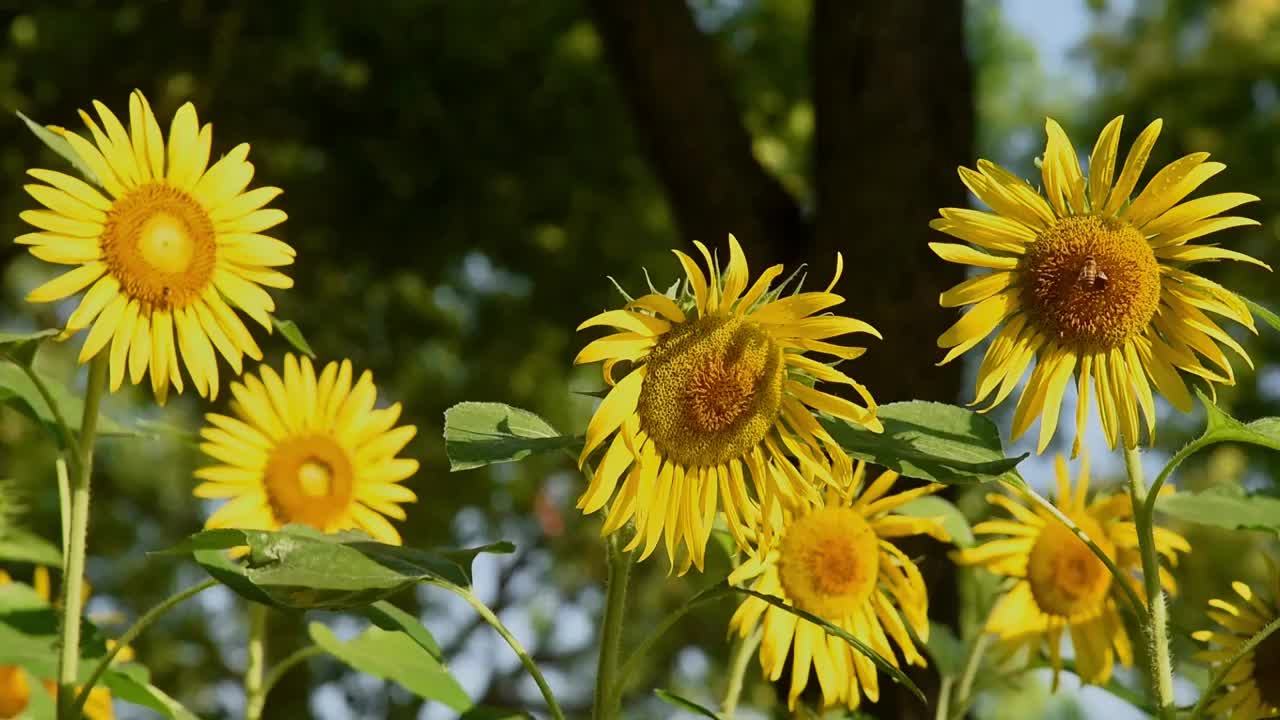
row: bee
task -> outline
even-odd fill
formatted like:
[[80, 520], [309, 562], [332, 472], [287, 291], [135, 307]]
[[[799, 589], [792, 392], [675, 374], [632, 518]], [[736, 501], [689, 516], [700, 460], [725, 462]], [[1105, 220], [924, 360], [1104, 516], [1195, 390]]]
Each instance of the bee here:
[[1106, 273], [1100, 269], [1094, 257], [1089, 256], [1086, 260], [1080, 272], [1079, 279], [1086, 289], [1095, 290], [1105, 289], [1109, 279]]

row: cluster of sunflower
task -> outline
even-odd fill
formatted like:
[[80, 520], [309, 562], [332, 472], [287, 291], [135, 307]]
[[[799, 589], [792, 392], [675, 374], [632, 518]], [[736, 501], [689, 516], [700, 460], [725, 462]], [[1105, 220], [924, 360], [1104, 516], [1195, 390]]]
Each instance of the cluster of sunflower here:
[[[866, 352], [838, 339], [853, 334], [880, 335], [865, 322], [832, 313], [841, 265], [825, 291], [803, 291], [775, 265], [752, 279], [743, 250], [731, 236], [726, 264], [697, 242], [704, 264], [676, 250], [686, 278], [672, 293], [650, 292], [580, 325], [616, 330], [585, 345], [575, 363], [601, 362], [609, 391], [589, 422], [579, 463], [590, 479], [577, 505], [584, 514], [603, 513], [603, 534], [624, 533], [642, 560], [662, 545], [674, 570], [703, 569], [711, 532], [723, 527], [742, 555], [729, 581], [812, 614], [854, 636], [890, 664], [926, 665], [919, 643], [929, 638], [928, 590], [915, 562], [895, 542], [913, 534], [949, 540], [941, 520], [896, 511], [941, 487], [932, 483], [895, 492], [896, 472], [873, 473], [848, 455], [822, 422], [830, 417], [876, 432], [882, 430], [872, 393], [834, 365]], [[368, 371], [356, 378], [350, 361], [330, 362], [318, 371], [309, 358], [286, 355], [281, 372], [268, 365], [243, 375], [244, 358], [263, 359], [243, 316], [271, 332], [274, 301], [264, 288], [289, 288], [293, 248], [263, 233], [286, 219], [282, 210], [267, 208], [278, 188], [247, 189], [255, 172], [244, 143], [211, 164], [212, 131], [187, 103], [176, 112], [166, 138], [141, 92], [129, 99], [128, 128], [101, 103], [82, 115], [90, 137], [59, 129], [90, 181], [39, 169], [27, 191], [46, 208], [21, 214], [37, 231], [18, 237], [37, 258], [74, 268], [30, 292], [31, 302], [53, 302], [83, 293], [65, 323], [67, 335], [88, 328], [79, 360], [100, 365], [112, 390], [147, 378], [158, 401], [190, 384], [204, 398], [218, 397], [222, 362], [232, 369], [230, 413], [208, 415], [201, 449], [216, 462], [197, 471], [197, 497], [226, 500], [206, 526], [272, 529], [299, 522], [326, 532], [355, 528], [391, 545], [401, 540], [388, 518], [404, 520], [402, 504], [417, 499], [403, 484], [419, 463], [399, 456], [417, 429], [398, 425], [400, 404], [376, 409], [377, 390]], [[941, 294], [943, 307], [974, 306], [937, 341], [949, 363], [994, 334], [979, 368], [974, 402], [1002, 403], [1031, 371], [1014, 411], [1014, 438], [1040, 419], [1039, 451], [1053, 439], [1067, 382], [1077, 383], [1076, 450], [1087, 423], [1091, 393], [1108, 444], [1129, 447], [1154, 434], [1156, 392], [1182, 411], [1191, 407], [1183, 372], [1220, 385], [1235, 382], [1224, 346], [1249, 361], [1242, 348], [1210, 315], [1255, 327], [1249, 310], [1237, 295], [1188, 269], [1198, 261], [1254, 259], [1191, 240], [1254, 221], [1221, 214], [1255, 197], [1237, 192], [1183, 200], [1223, 166], [1197, 152], [1166, 166], [1133, 196], [1161, 123], [1143, 130], [1116, 176], [1121, 120], [1104, 128], [1084, 174], [1066, 133], [1050, 120], [1040, 190], [989, 161], [959, 171], [963, 182], [992, 212], [947, 207], [932, 226], [965, 242], [932, 244], [942, 259], [988, 270]], [[1077, 672], [1085, 682], [1106, 683], [1115, 664], [1131, 664], [1135, 653], [1120, 610], [1151, 587], [1140, 583], [1139, 534], [1127, 496], [1089, 495], [1087, 467], [1074, 487], [1060, 458], [1056, 505], [1031, 507], [1014, 495], [989, 495], [1011, 518], [980, 523], [974, 531], [999, 538], [955, 553], [956, 560], [1010, 579], [986, 626], [1011, 652], [1026, 648], [1060, 671], [1062, 636], [1070, 633]], [[732, 615], [731, 632], [761, 639], [758, 658], [766, 676], [777, 681], [790, 666], [788, 701], [793, 707], [815, 675], [823, 705], [853, 708], [880, 696], [876, 664], [825, 628], [752, 595]], [[1280, 712], [1275, 641], [1236, 665], [1212, 711], [1250, 719]], [[1209, 615], [1226, 630], [1197, 636], [1214, 644], [1205, 659], [1225, 663], [1277, 610], [1239, 584], [1240, 604], [1216, 600]], [[1170, 567], [1191, 548], [1177, 532], [1156, 528], [1155, 546]], [[1175, 591], [1173, 577], [1160, 567], [1158, 587]], [[846, 386], [854, 401], [819, 388]]]
[[[928, 640], [928, 596], [919, 569], [893, 541], [917, 533], [948, 540], [940, 519], [894, 513], [906, 503], [940, 488], [934, 483], [891, 495], [897, 474], [887, 471], [870, 481], [864, 463], [853, 463], [814, 414], [820, 413], [878, 432], [877, 407], [867, 388], [816, 355], [847, 361], [865, 352], [831, 340], [852, 333], [879, 334], [864, 322], [826, 312], [844, 300], [833, 292], [840, 270], [825, 291], [784, 293], [780, 266], [769, 267], [753, 283], [742, 250], [731, 236], [725, 267], [699, 242], [706, 267], [676, 250], [686, 276], [680, 296], [651, 293], [582, 323], [618, 330], [585, 346], [576, 362], [603, 362], [603, 379], [612, 387], [588, 427], [580, 465], [597, 458], [580, 510], [605, 513], [604, 533], [634, 527], [630, 545], [647, 557], [662, 541], [675, 568], [700, 568], [717, 513], [745, 558], [729, 579], [817, 616], [859, 638], [889, 663], [926, 664], [916, 642]], [[1016, 440], [1039, 418], [1041, 453], [1054, 437], [1066, 385], [1074, 378], [1078, 395], [1073, 456], [1079, 452], [1092, 394], [1107, 443], [1134, 448], [1143, 426], [1154, 437], [1157, 392], [1182, 412], [1192, 408], [1183, 372], [1212, 383], [1233, 384], [1235, 375], [1221, 345], [1250, 361], [1244, 350], [1207, 312], [1255, 329], [1249, 309], [1237, 295], [1187, 268], [1211, 260], [1259, 261], [1232, 250], [1190, 243], [1210, 233], [1257, 222], [1221, 214], [1257, 197], [1230, 192], [1182, 201], [1224, 166], [1192, 153], [1161, 170], [1133, 197], [1161, 123], [1143, 129], [1116, 176], [1121, 117], [1102, 130], [1084, 175], [1072, 144], [1056, 122], [1048, 120], [1041, 190], [987, 160], [959, 171], [965, 186], [995, 212], [945, 207], [932, 227], [966, 242], [930, 246], [943, 259], [987, 270], [940, 294], [942, 307], [974, 306], [937, 340], [949, 363], [994, 334], [978, 371], [974, 403], [1001, 404], [1030, 372], [1014, 412], [1012, 435]], [[1009, 654], [1028, 650], [1033, 660], [1046, 655], [1057, 685], [1064, 634], [1070, 634], [1077, 674], [1086, 683], [1107, 684], [1115, 665], [1133, 665], [1133, 645], [1121, 613], [1127, 600], [1146, 603], [1133, 507], [1127, 494], [1105, 493], [1090, 498], [1087, 463], [1073, 487], [1065, 459], [1058, 457], [1056, 503], [1032, 508], [1015, 496], [991, 493], [987, 500], [1011, 516], [979, 523], [974, 532], [998, 537], [952, 555], [962, 565], [980, 566], [1009, 580], [985, 627]], [[814, 623], [751, 596], [734, 614], [730, 627], [744, 639], [763, 627], [759, 661], [768, 679], [780, 680], [789, 660], [791, 707], [815, 674], [824, 705], [853, 708], [880, 695], [873, 661]], [[1227, 682], [1233, 687], [1210, 710], [1249, 720], [1280, 712], [1275, 642], [1235, 665]], [[1222, 646], [1202, 657], [1223, 663], [1277, 613], [1239, 585], [1248, 607], [1217, 601], [1209, 615], [1229, 632], [1196, 635]], [[1191, 546], [1176, 531], [1154, 528], [1155, 549], [1171, 568]], [[820, 383], [847, 386], [862, 404], [817, 389]], [[1158, 588], [1177, 590], [1172, 574], [1160, 566]]]

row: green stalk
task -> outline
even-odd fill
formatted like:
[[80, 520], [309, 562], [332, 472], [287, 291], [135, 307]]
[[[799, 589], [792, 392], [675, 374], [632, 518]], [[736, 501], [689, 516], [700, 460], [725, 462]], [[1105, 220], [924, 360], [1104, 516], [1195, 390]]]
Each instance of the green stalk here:
[[1139, 452], [1136, 447], [1128, 448], [1128, 440], [1122, 437], [1125, 447], [1124, 456], [1141, 556], [1144, 586], [1147, 597], [1147, 612], [1143, 623], [1148, 637], [1151, 681], [1154, 689], [1158, 715], [1163, 720], [1174, 720], [1176, 713], [1173, 691], [1173, 682], [1166, 600], [1160, 584], [1159, 572], [1160, 568], [1154, 536], [1153, 517], [1146, 509], [1147, 490]]
[[477, 597], [467, 589], [448, 583], [433, 583], [458, 595], [468, 602], [484, 621], [492, 627], [508, 643], [539, 688], [554, 720], [565, 720], [565, 716], [553, 694], [548, 683], [529, 654], [499, 618]]
[[325, 654], [325, 649], [315, 645], [310, 645], [298, 649], [274, 666], [266, 676], [261, 689], [260, 695], [264, 704], [267, 696], [276, 684], [295, 666], [313, 657]]
[[137, 620], [109, 649], [107, 653], [100, 661], [76, 696], [73, 715], [78, 717], [82, 711], [90, 692], [109, 667], [117, 654], [131, 643], [158, 618], [170, 609], [199, 593], [218, 584], [215, 580], [210, 579], [172, 595], [151, 609]]
[[594, 720], [610, 720], [619, 717], [622, 691], [618, 675], [618, 666], [629, 576], [634, 559], [633, 554], [622, 549], [616, 533], [609, 536], [606, 545], [608, 568], [605, 604], [592, 716]]
[[266, 658], [267, 606], [251, 602], [249, 607], [250, 625], [248, 644], [248, 658], [244, 681], [246, 700], [245, 720], [261, 720], [266, 697], [264, 680], [266, 669]]
[[745, 672], [762, 639], [762, 629], [758, 629], [746, 638], [740, 638], [735, 642], [733, 651], [730, 661], [730, 671], [728, 683], [720, 714], [726, 720], [733, 720], [744, 683]]
[[79, 666], [81, 620], [83, 601], [84, 573], [90, 503], [90, 481], [92, 470], [92, 456], [98, 420], [100, 403], [107, 381], [107, 353], [100, 353], [90, 364], [79, 439], [77, 446], [78, 456], [70, 486], [70, 528], [64, 564], [58, 681], [56, 697], [57, 717], [61, 720], [75, 720], [74, 707]]

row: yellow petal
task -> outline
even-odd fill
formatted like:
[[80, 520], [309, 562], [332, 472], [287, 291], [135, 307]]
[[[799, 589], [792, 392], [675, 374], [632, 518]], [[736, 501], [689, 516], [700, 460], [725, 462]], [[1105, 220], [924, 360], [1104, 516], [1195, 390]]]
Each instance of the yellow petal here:
[[995, 272], [982, 274], [965, 281], [942, 293], [939, 298], [939, 304], [943, 307], [958, 307], [979, 302], [1008, 288], [1014, 280], [1014, 274], [1010, 272]]
[[980, 267], [1004, 270], [1011, 270], [1017, 267], [1018, 263], [1017, 258], [989, 254], [969, 246], [960, 244], [931, 242], [929, 246], [940, 258], [946, 261]]
[[1097, 211], [1105, 206], [1111, 186], [1118, 154], [1118, 145], [1124, 116], [1120, 115], [1109, 122], [1100, 133], [1089, 160], [1089, 191], [1090, 207]]
[[95, 261], [69, 271], [41, 285], [29, 293], [27, 297], [28, 302], [38, 303], [49, 302], [65, 298], [82, 290], [103, 275], [107, 271], [104, 263]]
[[1147, 126], [1136, 139], [1127, 156], [1120, 175], [1108, 198], [1103, 214], [1113, 215], [1128, 202], [1143, 170], [1162, 127], [1162, 120], [1158, 119]]
[[646, 366], [640, 366], [630, 373], [612, 389], [599, 406], [589, 422], [586, 434], [584, 448], [580, 456], [579, 465], [583, 465], [590, 454], [607, 436], [618, 428], [626, 418], [635, 412], [646, 371]]

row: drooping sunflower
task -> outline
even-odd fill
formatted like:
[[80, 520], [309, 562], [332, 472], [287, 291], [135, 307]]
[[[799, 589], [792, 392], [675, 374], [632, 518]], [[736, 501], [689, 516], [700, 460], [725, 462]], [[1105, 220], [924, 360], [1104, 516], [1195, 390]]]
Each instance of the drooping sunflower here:
[[[24, 668], [14, 665], [0, 666], [0, 720], [7, 720], [23, 717], [31, 701], [31, 680], [37, 680], [51, 696], [57, 694], [57, 683], [55, 678], [33, 678]], [[114, 720], [111, 692], [100, 684], [90, 691], [84, 706], [84, 715], [90, 720]], [[53, 602], [51, 582], [48, 569], [38, 565], [33, 573], [32, 588], [46, 603]], [[132, 656], [132, 650], [125, 646], [116, 656], [114, 662], [128, 661]], [[7, 572], [0, 570], [0, 585], [9, 585], [14, 581]], [[87, 600], [89, 590], [86, 584], [84, 593]]]
[[[1228, 717], [1232, 720], [1256, 720], [1280, 715], [1280, 633], [1273, 633], [1243, 657], [1229, 670], [1224, 682], [1225, 692], [1207, 707], [1213, 717]], [[1241, 649], [1242, 645], [1280, 615], [1280, 586], [1274, 589], [1272, 597], [1266, 600], [1242, 582], [1232, 582], [1232, 588], [1242, 601], [1215, 599], [1209, 601], [1208, 617], [1222, 627], [1223, 631], [1203, 630], [1193, 633], [1194, 639], [1211, 644], [1210, 649], [1197, 653], [1196, 658], [1217, 667], [1230, 661]]]
[[[1108, 681], [1116, 661], [1125, 667], [1133, 663], [1132, 645], [1120, 612], [1123, 589], [1104, 563], [1066, 526], [1042, 507], [1031, 508], [1001, 493], [988, 494], [988, 502], [1007, 511], [1013, 519], [988, 520], [973, 526], [974, 534], [1000, 536], [976, 546], [958, 551], [953, 555], [959, 564], [979, 566], [1015, 581], [1011, 589], [997, 600], [985, 629], [997, 636], [1008, 653], [1029, 647], [1034, 652], [1047, 649], [1056, 687], [1061, 666], [1061, 639], [1069, 632], [1075, 652], [1075, 669], [1083, 682], [1101, 685]], [[1144, 594], [1139, 578], [1141, 559], [1131, 503], [1127, 495], [1115, 493], [1088, 499], [1089, 473], [1087, 458], [1082, 459], [1077, 483], [1073, 489], [1065, 457], [1056, 457], [1057, 508], [1076, 523], [1126, 575], [1125, 580], [1140, 598]], [[1163, 527], [1154, 528], [1157, 551], [1170, 566], [1176, 566], [1177, 553], [1191, 550], [1184, 537]], [[1166, 568], [1160, 567], [1161, 586], [1170, 594], [1176, 590], [1176, 582]]]
[[[620, 331], [586, 344], [574, 363], [603, 362], [604, 380], [613, 386], [589, 422], [580, 466], [612, 436], [577, 507], [592, 514], [612, 500], [602, 531], [609, 535], [634, 518], [636, 532], [629, 549], [643, 545], [642, 558], [652, 553], [662, 538], [674, 567], [679, 547], [685, 548], [679, 571], [703, 564], [705, 548], [718, 509], [723, 509], [730, 533], [745, 547], [744, 530], [758, 525], [761, 504], [817, 501], [823, 484], [847, 481], [851, 462], [813, 415], [817, 410], [879, 432], [875, 401], [864, 387], [843, 372], [807, 356], [806, 351], [851, 360], [866, 350], [832, 343], [827, 339], [850, 333], [879, 334], [866, 322], [821, 312], [844, 301], [831, 292], [842, 270], [839, 255], [835, 277], [825, 291], [780, 295], [787, 283], [771, 288], [783, 266], [771, 266], [749, 285], [748, 265], [739, 243], [730, 235], [728, 264], [723, 273], [704, 244], [695, 243], [706, 260], [709, 276], [685, 252], [674, 251], [686, 274], [683, 294], [674, 298], [655, 292], [629, 301], [624, 308], [606, 311], [582, 323], [578, 330], [605, 325]], [[814, 388], [817, 381], [848, 385], [863, 399], [865, 407]], [[622, 380], [614, 380], [613, 369], [627, 367]]]
[[1115, 174], [1122, 116], [1105, 126], [1090, 157], [1088, 176], [1083, 175], [1072, 144], [1056, 121], [1047, 120], [1047, 143], [1042, 162], [1042, 192], [991, 161], [979, 160], [976, 170], [960, 167], [961, 180], [995, 213], [945, 207], [930, 226], [972, 244], [930, 243], [942, 259], [989, 270], [941, 294], [942, 307], [974, 306], [938, 339], [947, 363], [995, 333], [978, 372], [974, 404], [995, 394], [989, 408], [998, 405], [1014, 390], [1034, 358], [1035, 366], [1015, 408], [1012, 435], [1019, 438], [1040, 417], [1039, 451], [1043, 452], [1054, 434], [1066, 385], [1074, 375], [1080, 399], [1076, 417], [1076, 450], [1085, 425], [1091, 385], [1106, 438], [1113, 449], [1121, 437], [1128, 448], [1138, 445], [1140, 414], [1152, 438], [1156, 420], [1152, 388], [1185, 413], [1193, 402], [1179, 370], [1213, 383], [1234, 384], [1233, 367], [1220, 346], [1227, 346], [1252, 366], [1243, 348], [1210, 315], [1231, 319], [1256, 332], [1250, 310], [1237, 294], [1191, 271], [1193, 264], [1233, 259], [1268, 266], [1240, 252], [1192, 242], [1223, 229], [1258, 224], [1252, 219], [1219, 215], [1258, 197], [1237, 191], [1181, 201], [1224, 167], [1202, 152], [1190, 154], [1162, 168], [1136, 197], [1132, 196], [1162, 125], [1158, 119], [1139, 134], [1116, 179]]
[[375, 410], [377, 390], [367, 369], [353, 385], [351, 361], [331, 362], [317, 375], [309, 358], [286, 354], [283, 377], [264, 363], [257, 376], [249, 372], [231, 386], [233, 416], [206, 414], [208, 425], [201, 430], [201, 449], [220, 464], [199, 468], [194, 475], [204, 481], [193, 490], [196, 497], [230, 500], [207, 519], [206, 528], [226, 527], [275, 530], [289, 524], [305, 524], [327, 533], [348, 529], [361, 529], [380, 542], [400, 545], [400, 535], [386, 518], [406, 519], [401, 503], [416, 502], [416, 495], [400, 483], [415, 473], [420, 465], [415, 459], [395, 457], [416, 436], [416, 426], [395, 426], [402, 410], [399, 403]]
[[[945, 542], [950, 540], [939, 519], [892, 514], [894, 510], [912, 500], [941, 489], [937, 484], [888, 495], [899, 474], [888, 470], [866, 485], [866, 465], [858, 462], [848, 495], [829, 488], [823, 502], [796, 510], [775, 512], [773, 522], [779, 525], [771, 539], [756, 548], [729, 578], [730, 583], [747, 585], [756, 592], [780, 598], [849, 632], [897, 667], [899, 661], [890, 644], [892, 638], [906, 663], [923, 667], [927, 662], [916, 648], [907, 626], [923, 641], [928, 640], [928, 599], [925, 584], [916, 564], [890, 541], [896, 538], [925, 533]], [[754, 597], [747, 597], [731, 618], [730, 629], [744, 639], [763, 626], [759, 657], [766, 678], [777, 682], [791, 658], [791, 679], [787, 702], [792, 710], [808, 683], [811, 667], [819, 683], [824, 707], [841, 706], [857, 708], [863, 696], [873, 702], [880, 696], [876, 667], [870, 659], [819, 626]]]
[[216, 397], [219, 386], [217, 353], [239, 374], [244, 356], [261, 360], [261, 352], [233, 306], [270, 331], [273, 300], [263, 287], [290, 288], [293, 281], [273, 268], [292, 264], [295, 252], [288, 244], [261, 234], [286, 219], [284, 211], [264, 207], [282, 191], [271, 186], [246, 191], [255, 169], [247, 160], [248, 144], [238, 145], [210, 167], [212, 127], [199, 125], [194, 107], [187, 102], [175, 114], [166, 140], [144, 95], [134, 90], [129, 101], [129, 130], [103, 103], [94, 102], [102, 127], [87, 112], [80, 112], [94, 142], [66, 130], [59, 131], [93, 175], [100, 188], [63, 173], [35, 168], [27, 172], [43, 183], [24, 186], [46, 209], [22, 212], [20, 218], [40, 230], [16, 238], [41, 260], [76, 267], [33, 290], [27, 300], [40, 303], [61, 300], [88, 288], [64, 327], [68, 334], [90, 327], [79, 358], [83, 363], [109, 348], [109, 382], [114, 392], [127, 376], [136, 385], [149, 370], [153, 390], [159, 402], [165, 402], [170, 385], [180, 393], [184, 388], [180, 360], [200, 396]]

